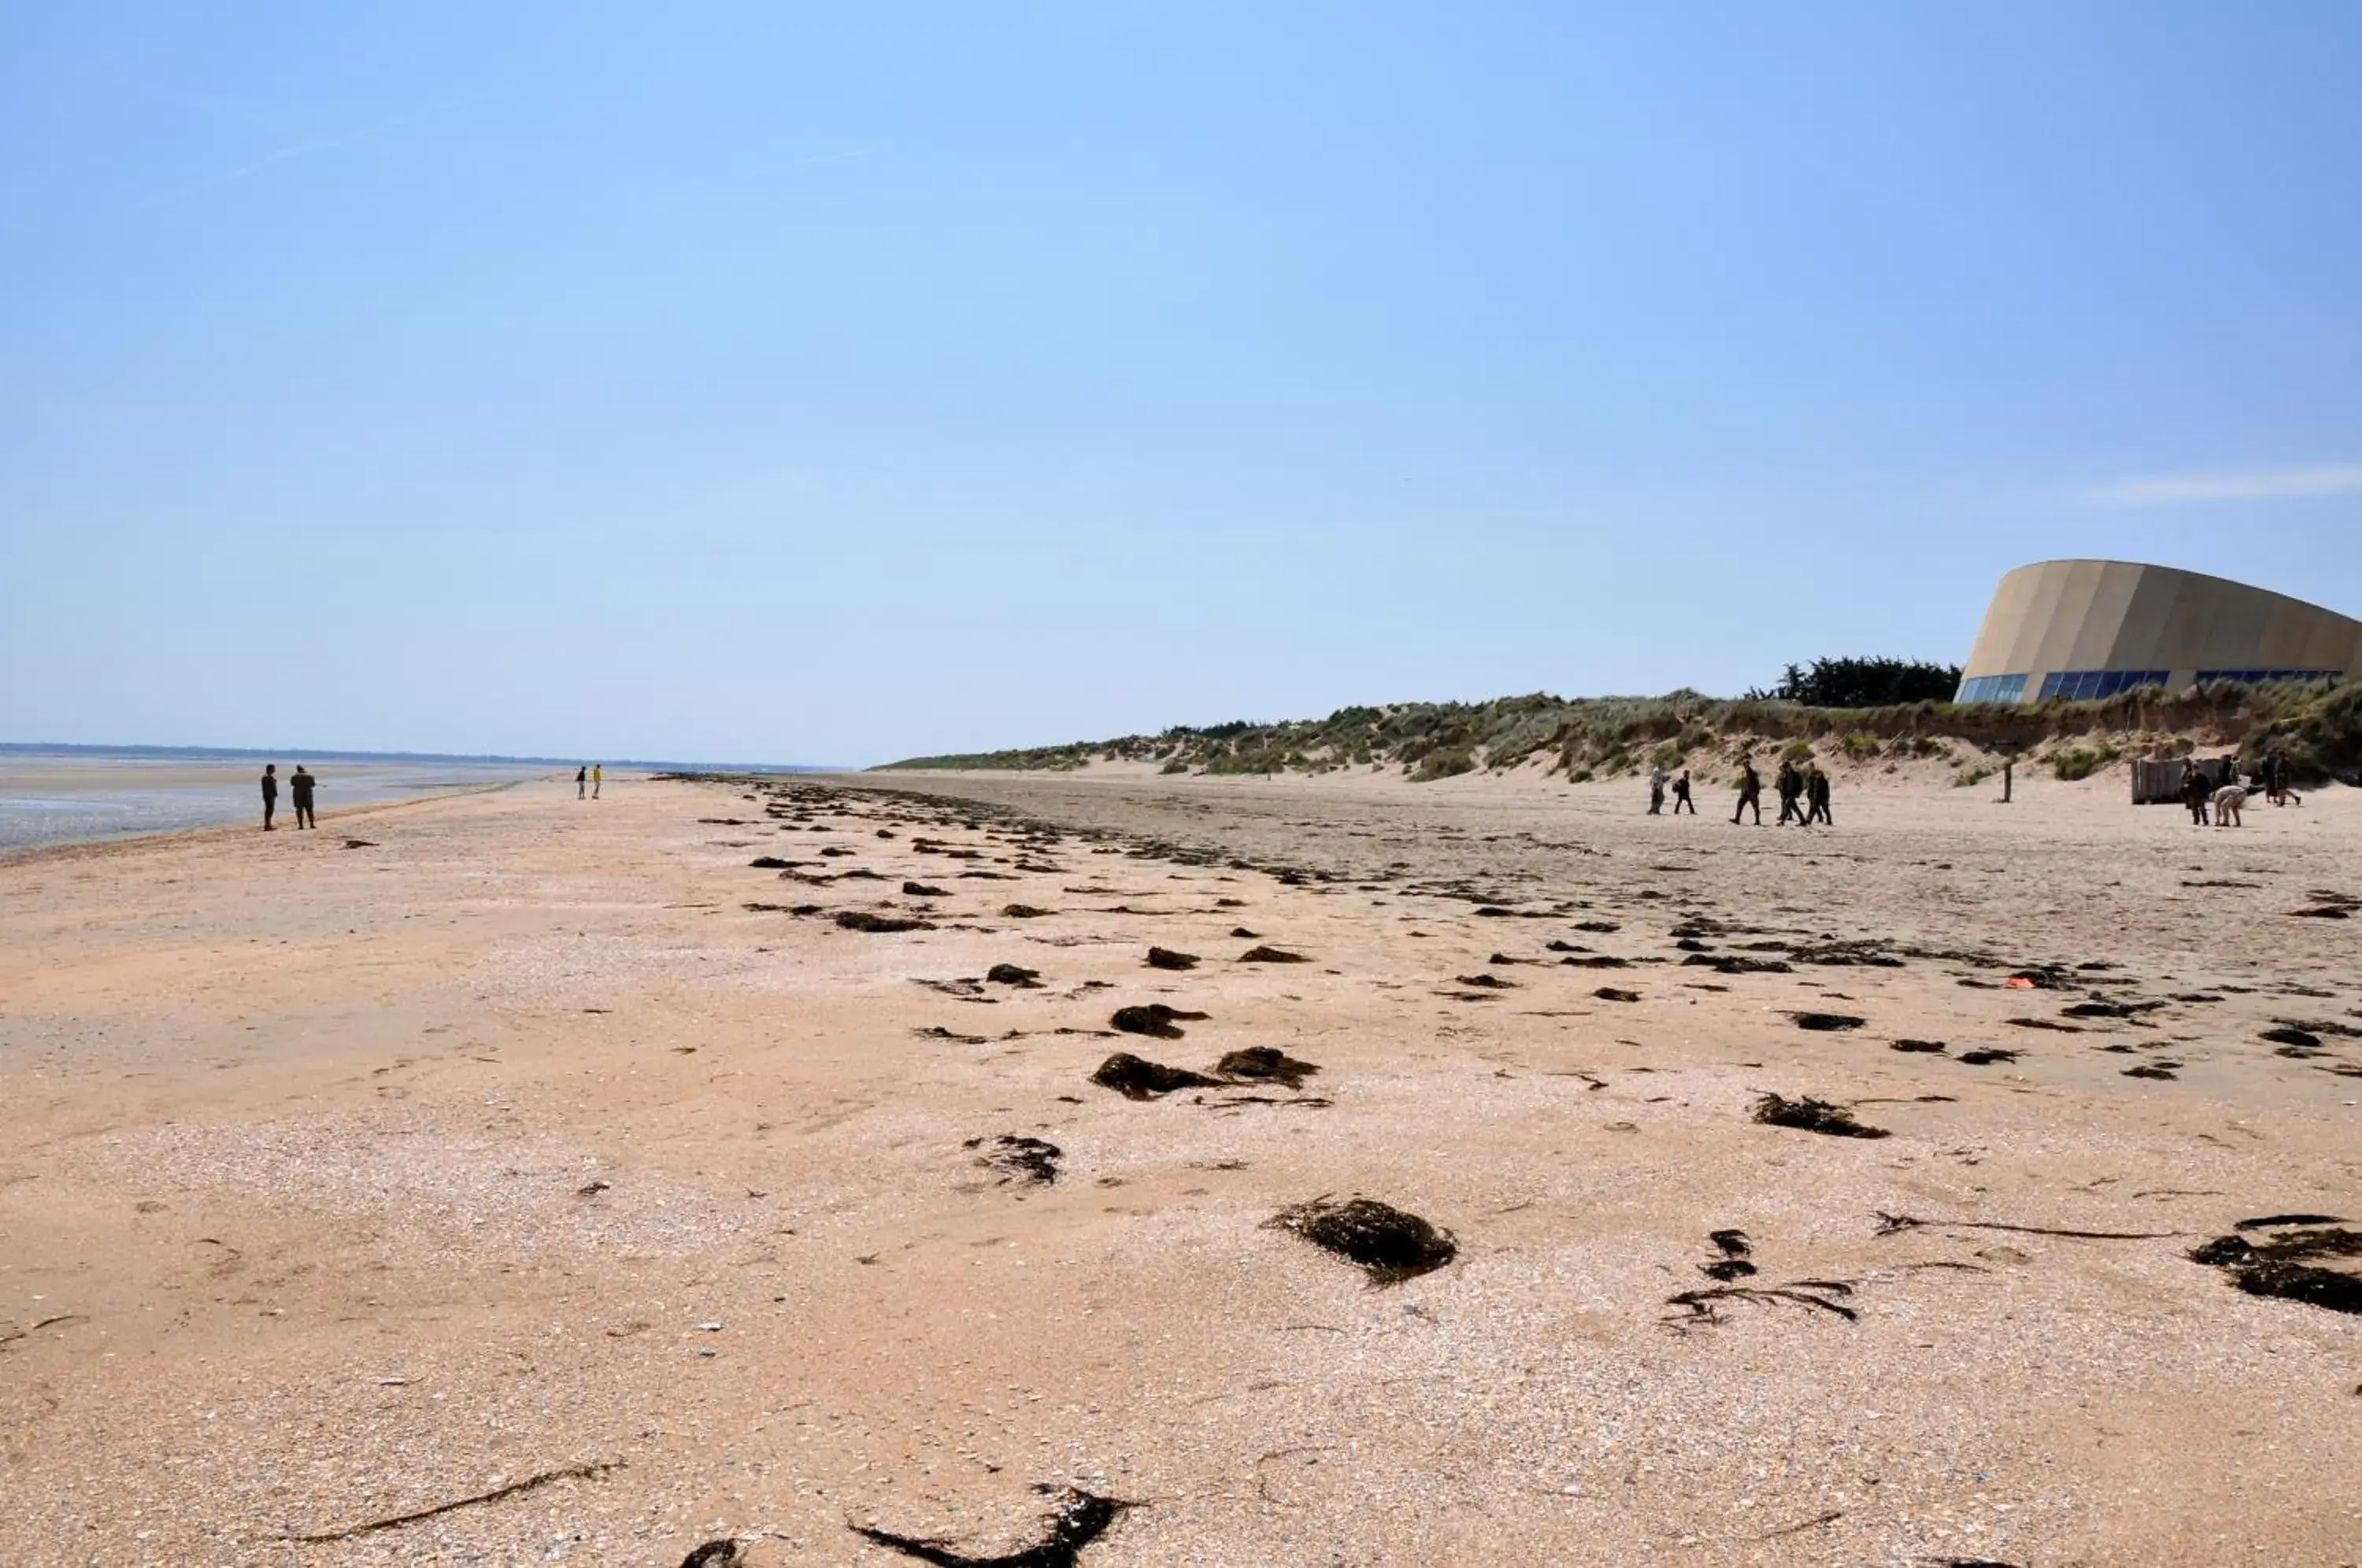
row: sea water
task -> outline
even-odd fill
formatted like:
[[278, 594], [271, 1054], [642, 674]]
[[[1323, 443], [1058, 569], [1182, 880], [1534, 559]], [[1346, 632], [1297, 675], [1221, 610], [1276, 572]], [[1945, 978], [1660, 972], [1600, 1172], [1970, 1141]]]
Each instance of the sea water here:
[[[259, 778], [266, 759], [161, 754], [55, 753], [0, 750], [0, 854], [39, 846], [175, 832], [246, 822], [260, 826]], [[325, 813], [349, 807], [485, 788], [553, 773], [550, 764], [401, 760], [318, 760], [292, 756], [279, 760], [281, 826], [292, 823], [292, 801], [284, 779], [302, 760], [319, 781], [315, 803]]]

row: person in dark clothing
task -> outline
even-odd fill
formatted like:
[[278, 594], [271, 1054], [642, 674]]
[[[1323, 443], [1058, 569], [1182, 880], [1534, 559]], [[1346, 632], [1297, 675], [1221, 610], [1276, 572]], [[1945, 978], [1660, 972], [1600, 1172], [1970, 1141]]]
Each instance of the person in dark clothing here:
[[2275, 806], [2287, 805], [2290, 801], [2290, 767], [2285, 755], [2275, 752], [2267, 756], [2262, 763], [2263, 776], [2268, 800]]
[[2208, 774], [2195, 760], [2186, 763], [2181, 791], [2183, 802], [2191, 814], [2193, 824], [2203, 827], [2209, 824], [2209, 807], [2213, 791]]
[[1673, 783], [1672, 789], [1674, 802], [1672, 814], [1679, 814], [1685, 810], [1694, 815], [1696, 811], [1692, 795], [1692, 783], [1688, 770], [1683, 769]]
[[1808, 768], [1805, 780], [1808, 809], [1805, 820], [1807, 826], [1816, 821], [1833, 826], [1830, 806], [1831, 785], [1828, 777], [1816, 764]]
[[578, 786], [578, 800], [587, 799], [588, 791], [588, 764], [578, 767], [577, 782]]
[[1785, 825], [1793, 820], [1804, 822], [1804, 813], [1798, 809], [1797, 802], [1804, 788], [1803, 778], [1792, 761], [1783, 758], [1776, 780], [1775, 788], [1781, 801], [1780, 825]]
[[1743, 757], [1738, 785], [1739, 791], [1738, 804], [1731, 821], [1734, 824], [1739, 823], [1743, 813], [1752, 808], [1755, 825], [1760, 825], [1760, 798], [1761, 779], [1749, 757]]
[[299, 828], [316, 828], [316, 820], [314, 809], [315, 777], [299, 762], [289, 778], [292, 801]]
[[278, 781], [275, 771], [275, 764], [268, 764], [260, 779], [264, 831], [274, 831], [273, 819], [278, 797]]
[[2292, 768], [2285, 754], [2274, 753], [2266, 762], [2269, 798], [2273, 804], [2280, 806], [2302, 805], [2302, 798], [2291, 788]]

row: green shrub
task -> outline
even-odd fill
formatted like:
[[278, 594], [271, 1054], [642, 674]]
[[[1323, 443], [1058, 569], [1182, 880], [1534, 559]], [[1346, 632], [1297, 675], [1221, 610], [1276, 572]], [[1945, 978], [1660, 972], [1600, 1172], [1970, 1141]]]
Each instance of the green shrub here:
[[1411, 775], [1412, 781], [1419, 782], [1432, 781], [1467, 773], [1474, 769], [1476, 764], [1471, 751], [1462, 748], [1430, 750], [1424, 756]]
[[1813, 706], [1845, 708], [1950, 701], [1964, 674], [1960, 667], [1888, 657], [1818, 658], [1807, 668], [1790, 664], [1776, 687], [1762, 697]]
[[1780, 752], [1780, 760], [1800, 764], [1814, 758], [1815, 749], [1808, 741], [1800, 738], [1790, 741]]
[[1957, 775], [1953, 780], [1953, 787], [1958, 788], [1972, 787], [1991, 778], [1995, 769], [1986, 766], [1977, 766], [1965, 770]]
[[1848, 758], [1856, 761], [1865, 761], [1876, 757], [1881, 750], [1880, 737], [1862, 732], [1852, 732], [1843, 736], [1840, 742], [1841, 750]]
[[2121, 754], [2114, 745], [2103, 745], [2097, 748], [2075, 748], [2058, 754], [2053, 759], [2053, 768], [2057, 778], [2064, 781], [2078, 781], [2088, 778], [2118, 757]]

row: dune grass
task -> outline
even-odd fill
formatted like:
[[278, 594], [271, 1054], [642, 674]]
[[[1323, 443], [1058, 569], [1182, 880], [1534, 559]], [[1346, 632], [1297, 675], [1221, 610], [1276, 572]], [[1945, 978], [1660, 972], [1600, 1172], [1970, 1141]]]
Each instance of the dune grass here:
[[2146, 687], [2098, 701], [2009, 704], [1926, 701], [1863, 708], [1815, 707], [1772, 698], [1718, 699], [1683, 690], [1660, 697], [1563, 698], [1540, 693], [1475, 703], [1418, 702], [1342, 708], [1324, 719], [1175, 727], [1157, 734], [999, 752], [918, 757], [889, 765], [894, 768], [1068, 771], [1099, 759], [1153, 763], [1167, 773], [1264, 774], [1391, 768], [1423, 781], [1534, 764], [1573, 779], [1617, 776], [1654, 765], [1679, 766], [1693, 755], [1760, 748], [1771, 754], [1842, 757], [1853, 763], [1954, 756], [1954, 749], [2050, 759], [2061, 777], [2082, 777], [2121, 756], [2169, 756], [2235, 745], [2250, 764], [2273, 746], [2284, 752], [2300, 779], [2362, 773], [2362, 685], [2290, 682], [2254, 686], [2223, 682], [2175, 691]]

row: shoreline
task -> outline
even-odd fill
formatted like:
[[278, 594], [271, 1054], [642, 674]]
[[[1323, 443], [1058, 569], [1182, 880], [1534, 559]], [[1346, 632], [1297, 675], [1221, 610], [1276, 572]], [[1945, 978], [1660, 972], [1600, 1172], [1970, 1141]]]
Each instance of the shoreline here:
[[[77, 853], [131, 848], [160, 842], [186, 839], [204, 835], [228, 841], [244, 833], [262, 832], [259, 821], [243, 823], [225, 822], [62, 840], [16, 846], [0, 846], [0, 867]], [[511, 789], [520, 784], [538, 781], [540, 775], [520, 778], [435, 788], [393, 800], [379, 801], [317, 812], [317, 819], [323, 823], [454, 798]], [[259, 816], [259, 796], [254, 816]]]

